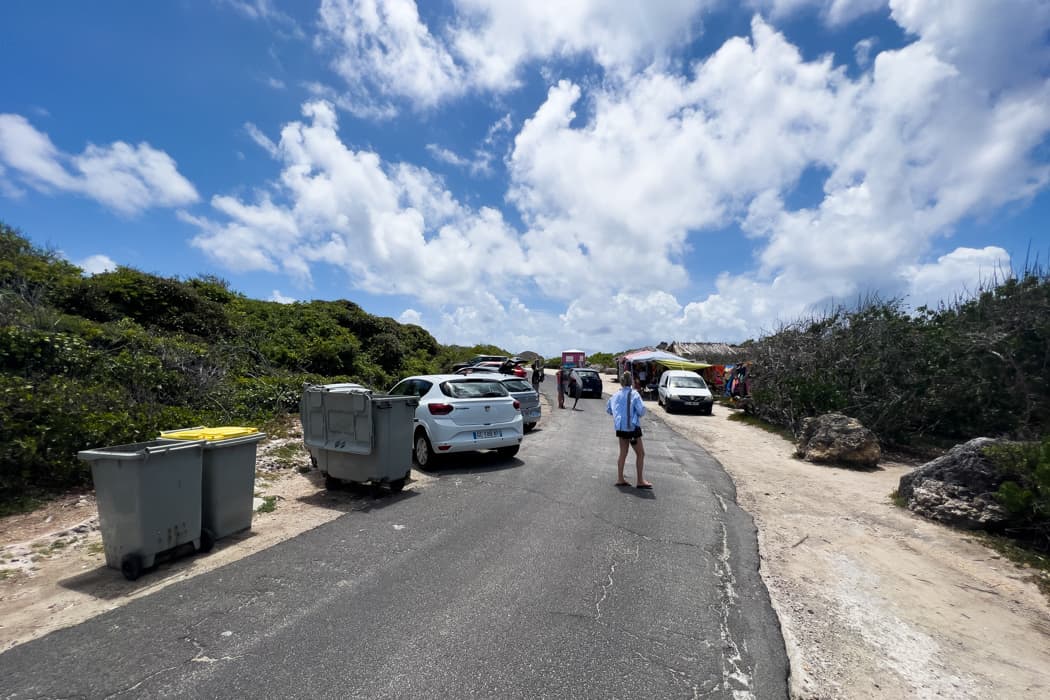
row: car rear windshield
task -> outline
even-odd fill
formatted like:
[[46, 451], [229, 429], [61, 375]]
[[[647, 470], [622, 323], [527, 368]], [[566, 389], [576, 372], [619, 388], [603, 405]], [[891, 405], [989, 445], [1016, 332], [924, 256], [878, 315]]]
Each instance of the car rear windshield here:
[[578, 370], [579, 375], [585, 379], [595, 379], [599, 378], [598, 372], [591, 370]]
[[498, 380], [484, 379], [476, 379], [472, 377], [466, 377], [462, 380], [450, 380], [439, 385], [443, 394], [452, 398], [475, 398], [504, 397], [509, 395], [507, 389]]
[[516, 379], [512, 380], [505, 380], [503, 383], [508, 390], [512, 392], [516, 392], [533, 391], [532, 386], [527, 382], [521, 379]]
[[677, 377], [671, 378], [669, 384], [671, 387], [682, 388], [695, 388], [702, 389], [707, 387], [704, 381], [701, 377], [697, 376], [695, 377]]

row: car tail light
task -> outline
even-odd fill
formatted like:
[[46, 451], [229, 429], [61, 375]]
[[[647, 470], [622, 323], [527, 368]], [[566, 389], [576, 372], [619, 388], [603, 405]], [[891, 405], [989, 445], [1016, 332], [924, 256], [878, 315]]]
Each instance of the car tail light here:
[[521, 405], [519, 401], [515, 399], [513, 403], [514, 408], [519, 410]]
[[432, 403], [427, 405], [429, 412], [433, 415], [447, 415], [455, 409], [451, 404], [439, 403]]
[[513, 372], [516, 376], [524, 378], [526, 375], [526, 373], [524, 369], [520, 367], [515, 367]]

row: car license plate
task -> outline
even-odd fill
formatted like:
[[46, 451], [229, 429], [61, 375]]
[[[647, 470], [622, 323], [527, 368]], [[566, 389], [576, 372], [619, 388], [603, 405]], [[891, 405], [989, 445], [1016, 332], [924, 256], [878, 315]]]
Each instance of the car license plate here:
[[502, 430], [487, 430], [483, 431], [476, 431], [473, 433], [475, 441], [483, 439], [498, 438], [502, 437]]
[[539, 417], [541, 412], [539, 408], [533, 408], [535, 409], [530, 409], [528, 412], [528, 416], [531, 417]]
[[699, 401], [687, 401], [686, 400], [685, 405], [691, 406], [695, 406], [699, 405]]

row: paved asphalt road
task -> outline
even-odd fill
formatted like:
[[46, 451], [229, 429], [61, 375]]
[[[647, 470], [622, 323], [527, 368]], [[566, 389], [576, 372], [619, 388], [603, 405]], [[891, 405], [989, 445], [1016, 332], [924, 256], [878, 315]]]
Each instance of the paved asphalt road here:
[[553, 409], [527, 438], [517, 458], [506, 462], [479, 455], [450, 458], [427, 489], [386, 497], [295, 538], [92, 619], [0, 654], [0, 697], [405, 698], [786, 698], [787, 663], [779, 627], [758, 572], [756, 536], [751, 519], [736, 506], [733, 485], [716, 461], [652, 416], [645, 419], [650, 491], [614, 488], [616, 445], [603, 400], [580, 399], [578, 411]]

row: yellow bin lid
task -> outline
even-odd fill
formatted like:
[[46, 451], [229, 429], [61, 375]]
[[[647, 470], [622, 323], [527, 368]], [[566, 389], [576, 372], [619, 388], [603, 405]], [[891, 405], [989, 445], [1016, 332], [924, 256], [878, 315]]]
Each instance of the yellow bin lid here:
[[253, 427], [225, 426], [221, 427], [198, 427], [161, 432], [161, 437], [165, 438], [185, 440], [204, 440], [215, 441], [231, 439], [255, 434], [259, 431]]

